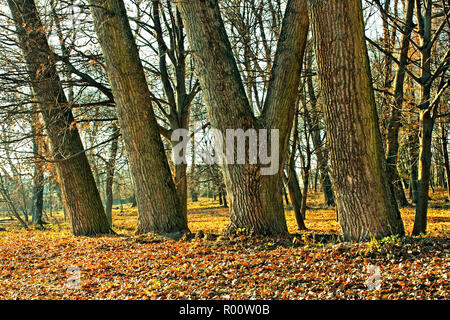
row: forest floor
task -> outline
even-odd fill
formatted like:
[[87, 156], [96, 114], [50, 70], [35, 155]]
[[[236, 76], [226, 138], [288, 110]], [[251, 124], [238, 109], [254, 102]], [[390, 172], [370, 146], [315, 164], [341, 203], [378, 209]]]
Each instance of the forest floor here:
[[[443, 201], [445, 194], [443, 190], [432, 195], [428, 217], [428, 235], [419, 237], [392, 237], [367, 243], [343, 243], [336, 238], [339, 228], [334, 210], [323, 207], [321, 195], [313, 193], [309, 198], [306, 220], [308, 231], [297, 233], [293, 211], [287, 211], [286, 217], [291, 236], [283, 238], [250, 238], [244, 235], [229, 237], [220, 236], [228, 223], [228, 211], [211, 199], [202, 199], [198, 202], [189, 204], [188, 218], [190, 230], [197, 235], [192, 239], [183, 238], [177, 241], [153, 235], [134, 236], [138, 210], [128, 206], [114, 208], [114, 236], [88, 237], [72, 237], [61, 213], [48, 219], [46, 230], [23, 230], [13, 221], [0, 217], [0, 227], [7, 231], [0, 231], [0, 299], [450, 299], [450, 204]], [[407, 235], [411, 233], [414, 217], [414, 207], [401, 209]]]

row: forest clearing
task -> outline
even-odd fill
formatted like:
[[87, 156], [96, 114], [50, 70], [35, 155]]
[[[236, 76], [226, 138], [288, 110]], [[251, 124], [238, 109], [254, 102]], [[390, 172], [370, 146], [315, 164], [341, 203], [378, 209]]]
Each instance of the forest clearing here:
[[[313, 193], [308, 204], [306, 224], [308, 230], [298, 233], [293, 210], [286, 211], [288, 225], [291, 236], [282, 238], [250, 238], [244, 235], [229, 237], [222, 236], [229, 214], [227, 209], [219, 206], [213, 199], [201, 198], [195, 203], [190, 202], [188, 208], [189, 223], [193, 236], [187, 239], [174, 240], [154, 235], [134, 236], [138, 210], [125, 205], [122, 214], [119, 206], [114, 209], [114, 229], [118, 235], [99, 237], [73, 237], [61, 214], [53, 216], [59, 223], [46, 226], [47, 230], [22, 230], [16, 222], [1, 221], [0, 226], [7, 226], [0, 239], [0, 299], [233, 299], [370, 299], [448, 299], [450, 292], [450, 244], [448, 240], [450, 229], [450, 205], [442, 202], [445, 193], [441, 189], [434, 194], [429, 214], [429, 231], [427, 236], [387, 239], [365, 243], [343, 243], [335, 238], [324, 238], [320, 235], [338, 235], [338, 226], [334, 210], [322, 208], [323, 194]], [[71, 288], [66, 285], [70, 275], [67, 270], [75, 265], [81, 272], [81, 284], [79, 288]], [[371, 276], [369, 266], [378, 266], [381, 273], [379, 287], [371, 288], [368, 283]], [[411, 232], [414, 219], [412, 208], [404, 208], [402, 214], [407, 233]]]
[[[442, 0], [0, 0], [0, 300], [148, 300], [173, 300], [167, 309], [179, 316], [213, 316], [222, 310], [206, 305], [195, 309], [195, 300], [257, 300], [254, 305], [229, 305], [226, 312], [275, 318], [268, 300], [348, 300], [448, 300], [450, 293], [450, 89], [450, 5]], [[178, 305], [179, 300], [190, 300], [192, 309]]]

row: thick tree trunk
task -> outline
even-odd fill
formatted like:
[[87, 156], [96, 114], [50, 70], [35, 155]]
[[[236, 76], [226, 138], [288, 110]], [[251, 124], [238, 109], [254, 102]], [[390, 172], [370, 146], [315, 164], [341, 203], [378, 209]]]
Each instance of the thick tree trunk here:
[[345, 240], [367, 241], [373, 237], [380, 238], [394, 234], [404, 235], [404, 228], [398, 208], [386, 177], [386, 161], [384, 157], [371, 79], [369, 63], [365, 41], [361, 0], [339, 1], [308, 0], [312, 22], [316, 56], [319, 74], [327, 102], [324, 108], [325, 119], [327, 130], [327, 141], [329, 145], [332, 174], [338, 217]]
[[139, 234], [151, 232], [160, 233], [184, 232], [188, 230], [186, 217], [182, 213], [180, 202], [175, 188], [152, 106], [152, 98], [129, 23], [123, 0], [90, 0], [91, 9], [98, 38], [104, 54], [110, 83], [116, 104], [117, 113], [122, 134], [127, 152], [131, 170], [136, 186], [136, 197], [139, 211], [137, 233]]
[[73, 235], [91, 235], [111, 232], [109, 227], [97, 187], [94, 180], [78, 131], [74, 123], [74, 119], [61, 85], [43, 27], [33, 0], [7, 0], [15, 22], [20, 46], [23, 52], [27, 66], [28, 74], [32, 81], [32, 87], [36, 98], [41, 110], [51, 145], [53, 157], [56, 161], [56, 167], [65, 207], [69, 217]]
[[[279, 168], [281, 168], [286, 154], [289, 135], [292, 125], [303, 57], [308, 27], [306, 4], [304, 0], [292, 0], [288, 2], [283, 25], [272, 70], [272, 75], [261, 119], [256, 119], [250, 106], [222, 20], [217, 0], [177, 1], [195, 60], [197, 73], [203, 92], [212, 126], [225, 133], [226, 129], [278, 129], [280, 141]], [[232, 233], [240, 227], [258, 234], [268, 235], [287, 233], [281, 189], [281, 172], [271, 176], [264, 176], [260, 174], [261, 164], [225, 164], [223, 166], [231, 213], [228, 232]]]

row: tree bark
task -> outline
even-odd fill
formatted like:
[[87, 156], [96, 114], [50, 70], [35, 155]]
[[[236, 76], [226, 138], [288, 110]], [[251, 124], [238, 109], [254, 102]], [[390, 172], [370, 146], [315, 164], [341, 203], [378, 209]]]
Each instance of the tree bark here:
[[34, 184], [33, 188], [32, 207], [32, 223], [36, 225], [41, 225], [41, 227], [43, 223], [42, 219], [43, 207], [44, 181], [45, 183], [44, 174], [44, 164], [42, 160], [38, 156], [43, 154], [43, 150], [42, 146], [43, 142], [42, 139], [43, 132], [41, 124], [40, 126], [39, 116], [37, 112], [37, 107], [33, 111], [31, 123], [31, 128], [33, 136], [32, 140], [33, 142], [34, 164], [34, 175], [33, 180]]
[[425, 112], [420, 112], [420, 135], [419, 139], [420, 147], [419, 156], [418, 179], [417, 200], [414, 224], [412, 235], [418, 235], [422, 233], [425, 234], [427, 226], [427, 212], [429, 196], [429, 184], [430, 180], [431, 158], [432, 154], [431, 152], [432, 133], [433, 131], [434, 121], [430, 109]]
[[384, 157], [371, 79], [370, 69], [365, 40], [361, 0], [340, 1], [308, 0], [315, 42], [315, 49], [319, 75], [327, 103], [324, 107], [324, 116], [326, 125], [332, 171], [332, 176], [339, 222], [345, 240], [368, 241], [373, 237], [380, 238], [394, 234], [404, 235], [404, 229], [400, 214], [386, 177], [386, 161]]
[[[417, 132], [414, 129], [408, 138], [409, 149], [410, 165], [410, 181], [409, 194], [410, 198], [415, 205], [417, 203], [418, 195], [417, 190], [418, 192], [418, 170], [419, 144], [419, 140]], [[417, 123], [420, 119], [416, 119]]]
[[111, 126], [112, 134], [111, 134], [113, 139], [111, 143], [110, 150], [110, 156], [107, 165], [107, 174], [105, 190], [106, 196], [106, 214], [109, 223], [112, 228], [112, 210], [114, 197], [113, 196], [113, 186], [116, 160], [118, 148], [118, 136], [119, 130], [116, 124], [114, 122]]
[[[177, 5], [181, 14], [195, 60], [197, 75], [202, 88], [212, 126], [225, 133], [226, 129], [258, 129], [262, 128], [279, 130], [280, 146], [279, 167], [283, 167], [289, 136], [292, 126], [300, 74], [308, 28], [308, 19], [305, 0], [292, 0], [288, 2], [283, 25], [272, 70], [272, 75], [261, 118], [257, 120], [250, 106], [221, 16], [217, 0], [194, 0], [192, 1], [178, 1]], [[271, 176], [260, 175], [261, 164], [227, 164], [223, 165], [227, 193], [230, 197], [230, 206], [231, 214], [228, 232], [232, 233], [240, 227], [257, 234], [268, 235], [287, 233], [281, 189], [281, 172]]]
[[425, 11], [422, 16], [421, 2], [417, 0], [416, 12], [420, 21], [419, 32], [422, 46], [420, 50], [421, 56], [420, 110], [419, 119], [419, 147], [418, 170], [417, 199], [414, 225], [412, 235], [425, 234], [427, 225], [427, 211], [428, 207], [431, 161], [431, 153], [432, 135], [434, 124], [434, 118], [433, 109], [430, 103], [432, 83], [431, 78], [431, 45], [432, 11], [432, 1], [424, 2]]
[[7, 0], [15, 23], [20, 46], [23, 52], [27, 67], [27, 71], [31, 81], [33, 91], [41, 110], [50, 141], [53, 157], [56, 162], [57, 175], [60, 183], [64, 205], [69, 217], [73, 235], [89, 235], [109, 233], [110, 230], [98, 190], [90, 167], [71, 111], [71, 107], [67, 102], [52, 56], [53, 54], [48, 44], [42, 23], [33, 0]]
[[[34, 175], [33, 180], [34, 184], [33, 189], [33, 193], [32, 202], [33, 200], [32, 209], [32, 223], [36, 225], [41, 225], [41, 227], [43, 223], [42, 219], [43, 207], [44, 181], [44, 167], [42, 161], [36, 157], [34, 161]], [[39, 151], [38, 141], [35, 135], [33, 138], [33, 150], [36, 154], [40, 154]]]
[[117, 115], [128, 156], [130, 167], [136, 186], [136, 196], [139, 213], [138, 218], [137, 234], [152, 232], [157, 233], [163, 233], [184, 232], [188, 231], [187, 220], [183, 214], [169, 167], [153, 109], [153, 99], [148, 86], [128, 19], [123, 0], [90, 0], [91, 10], [97, 35], [104, 55], [109, 79], [116, 104]]
[[441, 140], [444, 163], [445, 173], [446, 177], [447, 197], [448, 201], [450, 201], [450, 164], [448, 151], [447, 147], [448, 131], [446, 128], [447, 123], [443, 120], [441, 123], [441, 132], [442, 142]]
[[397, 168], [398, 155], [399, 149], [399, 133], [401, 125], [401, 116], [403, 101], [403, 97], [405, 73], [408, 63], [408, 57], [410, 38], [413, 27], [414, 0], [408, 0], [406, 4], [405, 13], [405, 27], [402, 35], [400, 55], [395, 77], [394, 98], [394, 104], [391, 110], [391, 114], [388, 122], [386, 138], [387, 137], [386, 146], [388, 177], [394, 189], [395, 195], [399, 206], [405, 206], [409, 204], [406, 197]]
[[307, 230], [304, 220], [304, 215], [302, 214], [303, 196], [300, 187], [299, 182], [296, 171], [295, 164], [295, 157], [297, 148], [298, 140], [298, 113], [296, 113], [294, 122], [293, 133], [293, 139], [292, 146], [288, 161], [288, 173], [287, 177], [285, 177], [289, 192], [289, 195], [293, 208], [298, 230]]
[[[305, 118], [308, 125], [317, 159], [320, 172], [322, 189], [324, 194], [326, 205], [330, 207], [335, 205], [333, 190], [328, 168], [328, 152], [323, 145], [319, 125], [319, 118], [315, 115], [311, 117], [306, 104], [304, 104], [305, 112]], [[309, 96], [310, 100], [312, 113], [316, 112], [317, 100], [314, 88], [312, 76], [309, 76], [306, 81]], [[308, 70], [312, 72], [312, 52], [306, 60]]]

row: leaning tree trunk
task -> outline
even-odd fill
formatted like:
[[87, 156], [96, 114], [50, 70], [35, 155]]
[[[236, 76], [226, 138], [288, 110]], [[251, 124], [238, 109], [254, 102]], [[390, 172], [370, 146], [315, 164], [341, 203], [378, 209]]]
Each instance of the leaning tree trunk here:
[[[195, 60], [197, 73], [205, 99], [208, 113], [212, 126], [225, 133], [226, 129], [279, 129], [279, 168], [282, 168], [292, 125], [300, 77], [300, 72], [307, 35], [308, 21], [305, 0], [292, 0], [288, 2], [273, 67], [266, 100], [261, 119], [257, 120], [250, 106], [245, 90], [221, 16], [217, 0], [194, 0], [192, 1], [178, 1], [177, 5], [181, 13], [188, 38]], [[232, 233], [240, 227], [258, 234], [267, 235], [287, 233], [282, 194], [280, 169], [275, 175], [260, 175], [261, 164], [230, 164], [224, 163], [223, 168], [231, 212], [228, 232]]]
[[19, 44], [23, 52], [27, 67], [27, 71], [31, 81], [34, 94], [41, 110], [51, 144], [52, 154], [56, 164], [57, 174], [61, 189], [65, 209], [68, 213], [73, 235], [91, 235], [111, 232], [108, 224], [100, 196], [77, 129], [74, 123], [71, 107], [67, 101], [52, 57], [53, 53], [49, 47], [42, 23], [39, 17], [37, 9], [33, 0], [8, 0], [8, 4], [15, 22]]
[[188, 230], [186, 217], [182, 213], [181, 206], [176, 191], [153, 109], [153, 99], [148, 86], [128, 19], [125, 6], [122, 0], [90, 0], [92, 14], [97, 35], [104, 54], [109, 79], [116, 104], [117, 113], [122, 134], [127, 152], [131, 170], [136, 186], [136, 196], [139, 214], [136, 234], [140, 234], [149, 232], [164, 233], [184, 232]]
[[398, 208], [386, 177], [386, 162], [384, 157], [372, 85], [367, 51], [364, 34], [364, 27], [361, 0], [338, 1], [308, 0], [313, 29], [316, 57], [320, 79], [325, 95], [324, 116], [327, 129], [327, 139], [330, 149], [330, 157], [338, 217], [345, 240], [367, 241], [373, 237], [380, 238], [394, 234], [404, 235], [404, 228]]

